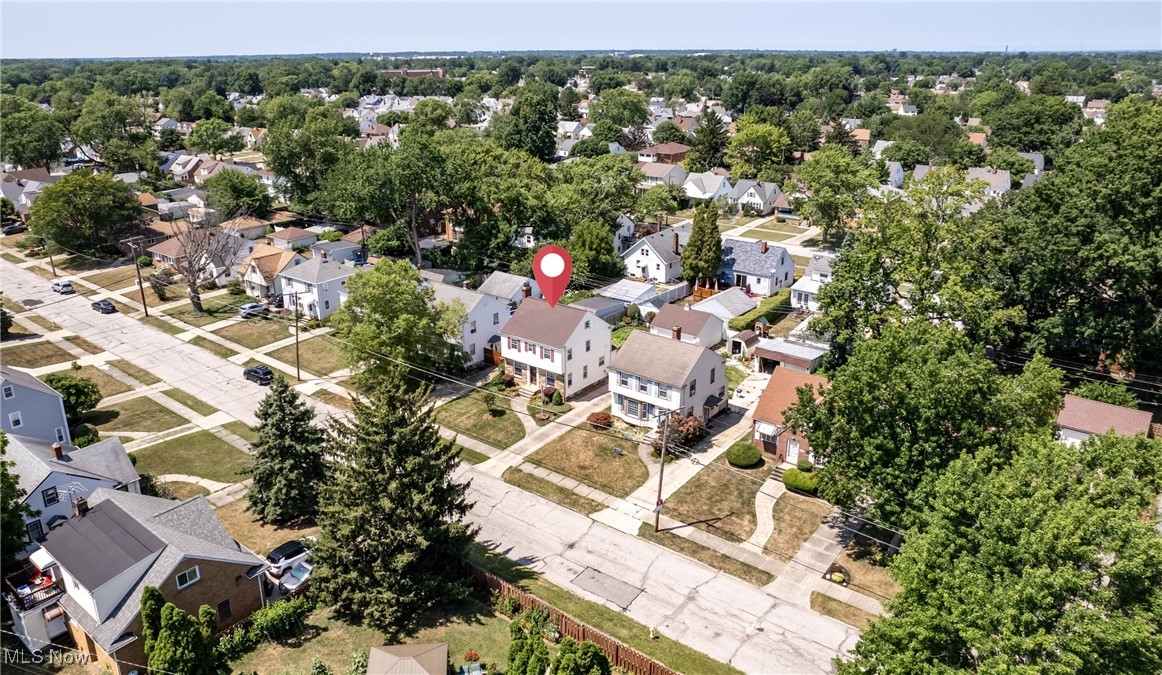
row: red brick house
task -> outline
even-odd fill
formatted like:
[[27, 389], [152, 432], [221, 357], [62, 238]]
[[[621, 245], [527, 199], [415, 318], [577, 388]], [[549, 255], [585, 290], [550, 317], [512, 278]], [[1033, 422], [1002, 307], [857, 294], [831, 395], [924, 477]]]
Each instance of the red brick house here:
[[821, 376], [796, 371], [788, 368], [778, 367], [774, 371], [757, 404], [753, 418], [753, 443], [766, 455], [774, 458], [776, 464], [788, 463], [793, 465], [804, 458], [816, 462], [805, 434], [788, 430], [784, 420], [784, 413], [797, 399], [797, 388], [810, 385], [816, 393], [816, 400], [820, 400], [822, 391], [828, 386], [828, 380]]

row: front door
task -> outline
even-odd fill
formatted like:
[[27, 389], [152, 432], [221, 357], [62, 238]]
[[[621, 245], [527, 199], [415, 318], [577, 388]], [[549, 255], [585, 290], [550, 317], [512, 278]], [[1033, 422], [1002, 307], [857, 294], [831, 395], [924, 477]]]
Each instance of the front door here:
[[735, 274], [735, 286], [744, 289], [748, 286], [748, 276], [740, 274]]
[[798, 463], [799, 447], [799, 442], [790, 438], [787, 442], [786, 462], [793, 464]]
[[537, 376], [538, 371], [536, 367], [529, 366], [529, 375], [528, 382], [532, 385], [536, 385], [538, 381]]

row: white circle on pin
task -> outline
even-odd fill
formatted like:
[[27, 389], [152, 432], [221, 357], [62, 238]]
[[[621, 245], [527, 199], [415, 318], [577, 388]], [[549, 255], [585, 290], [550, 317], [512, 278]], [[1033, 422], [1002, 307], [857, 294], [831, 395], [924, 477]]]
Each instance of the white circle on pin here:
[[565, 266], [564, 260], [558, 253], [549, 253], [541, 259], [540, 267], [543, 274], [554, 278], [559, 276], [563, 273]]

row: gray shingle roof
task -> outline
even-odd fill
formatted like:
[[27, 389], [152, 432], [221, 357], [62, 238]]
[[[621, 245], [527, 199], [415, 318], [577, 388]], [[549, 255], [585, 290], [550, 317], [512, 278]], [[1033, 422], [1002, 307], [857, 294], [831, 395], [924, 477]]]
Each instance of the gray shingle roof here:
[[673, 235], [678, 234], [679, 253], [686, 246], [690, 237], [691, 229], [687, 227], [675, 226], [677, 227], [664, 228], [660, 231], [642, 238], [622, 256], [627, 258], [635, 251], [643, 245], [648, 244], [655, 252], [661, 261], [668, 264], [680, 260], [680, 253], [675, 254], [673, 250]]
[[531, 283], [529, 278], [500, 271], [494, 271], [481, 285], [477, 290], [482, 293], [503, 299], [507, 301], [519, 294], [522, 287], [527, 283]]
[[458, 300], [465, 306], [466, 311], [471, 312], [474, 307], [482, 300], [486, 297], [483, 293], [447, 284], [435, 284], [431, 286], [434, 292], [435, 301], [450, 304]]
[[19, 386], [54, 395], [59, 397], [61, 395], [49, 386], [34, 376], [23, 371], [0, 364], [0, 382], [13, 384]]
[[584, 319], [593, 316], [587, 311], [560, 304], [552, 307], [545, 301], [527, 297], [521, 304], [501, 331], [502, 335], [515, 337], [551, 347], [564, 348], [566, 343]]
[[54, 457], [51, 443], [39, 439], [17, 435], [8, 435], [8, 446], [5, 452], [5, 458], [14, 463], [13, 471], [17, 476], [20, 487], [29, 495], [54, 471], [82, 477], [112, 480], [120, 484], [128, 484], [140, 479], [118, 437], [110, 438], [83, 448], [62, 444], [63, 456], [59, 460]]
[[[232, 539], [207, 501], [200, 496], [180, 502], [113, 490], [99, 489], [89, 499], [90, 509], [107, 502], [114, 504], [164, 544], [157, 558], [142, 577], [127, 593], [110, 616], [103, 623], [96, 620], [69, 595], [62, 595], [60, 603], [74, 620], [107, 651], [112, 651], [111, 646], [121, 638], [140, 611], [140, 597], [144, 586], [160, 586], [187, 559], [210, 559], [249, 566], [251, 575], [266, 565], [261, 558]], [[51, 531], [46, 540], [47, 549], [50, 545], [57, 531]]]
[[698, 335], [709, 321], [718, 319], [712, 314], [694, 309], [688, 306], [680, 306], [672, 304], [665, 304], [658, 312], [652, 322], [651, 326], [663, 330], [670, 330], [675, 326], [680, 327], [685, 335], [694, 336]]
[[720, 270], [728, 270], [733, 273], [739, 273], [763, 276], [769, 276], [775, 272], [780, 260], [788, 253], [782, 246], [768, 245], [765, 254], [761, 252], [762, 242], [751, 242], [733, 239], [723, 239], [722, 254], [723, 258]]
[[778, 185], [772, 182], [761, 182], [749, 179], [745, 179], [739, 181], [731, 191], [730, 198], [734, 200], [740, 200], [751, 188], [755, 188], [756, 192], [761, 200], [765, 202], [773, 201], [777, 197], [780, 192]]
[[712, 310], [715, 306], [722, 309], [731, 317], [737, 317], [750, 311], [758, 306], [758, 301], [750, 297], [741, 289], [734, 287], [718, 293], [695, 304], [693, 308], [712, 313], [722, 318], [721, 314]]
[[683, 386], [698, 362], [709, 350], [701, 346], [640, 331], [632, 331], [624, 344], [611, 356], [611, 367], [616, 370], [634, 374], [647, 379], [677, 387]]
[[320, 256], [313, 258], [302, 264], [284, 269], [280, 276], [312, 284], [317, 284], [348, 277], [356, 272], [355, 268], [336, 261], [325, 260]]

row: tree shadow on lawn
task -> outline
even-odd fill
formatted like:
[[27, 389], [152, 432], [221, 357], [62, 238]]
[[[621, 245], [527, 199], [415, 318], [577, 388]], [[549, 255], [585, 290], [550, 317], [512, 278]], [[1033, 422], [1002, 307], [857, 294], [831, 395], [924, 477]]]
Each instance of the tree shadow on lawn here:
[[120, 417], [120, 411], [113, 409], [96, 409], [88, 412], [83, 415], [83, 422], [96, 426], [101, 426], [109, 423]]

